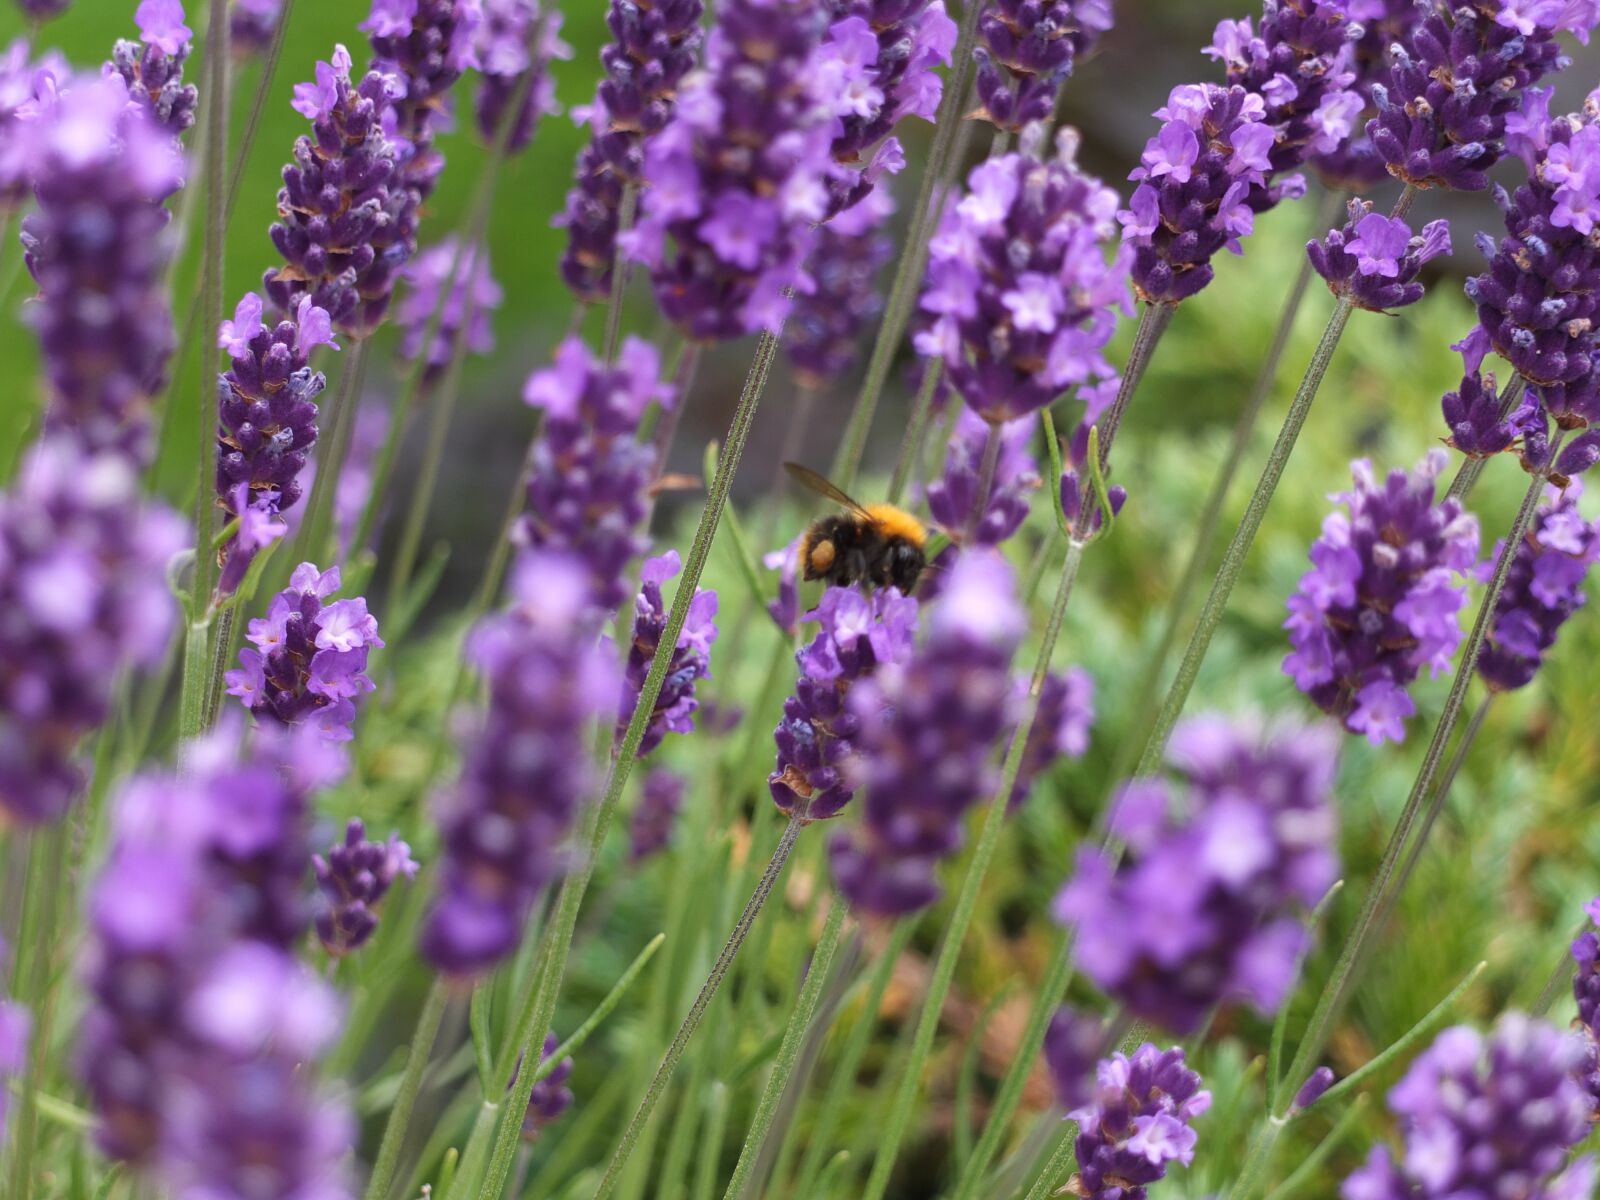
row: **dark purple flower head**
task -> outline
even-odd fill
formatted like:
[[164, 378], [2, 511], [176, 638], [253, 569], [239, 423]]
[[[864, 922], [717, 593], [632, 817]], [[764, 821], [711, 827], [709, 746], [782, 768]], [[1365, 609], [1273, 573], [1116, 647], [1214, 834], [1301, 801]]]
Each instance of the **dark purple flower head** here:
[[976, 87], [981, 104], [981, 115], [1002, 129], [1017, 132], [1030, 123], [1050, 117], [1058, 91], [1080, 58], [1091, 52], [1101, 36], [1113, 27], [1112, 0], [986, 0], [979, 16], [978, 31]]
[[[396, 142], [398, 179], [419, 203], [431, 194], [443, 165], [443, 156], [432, 146], [436, 132], [448, 119], [449, 91], [467, 68], [477, 65], [474, 38], [483, 18], [481, 0], [373, 0], [369, 18], [358, 27], [368, 34], [376, 69], [394, 77], [399, 83], [391, 112], [386, 114], [386, 133]], [[414, 205], [407, 220], [413, 234], [417, 215]]]
[[1502, 400], [1496, 375], [1482, 372], [1482, 354], [1469, 353], [1471, 343], [1481, 342], [1481, 331], [1475, 327], [1474, 334], [1452, 348], [1463, 351], [1464, 373], [1459, 388], [1442, 396], [1441, 409], [1450, 433], [1446, 444], [1472, 458], [1486, 458], [1510, 449], [1517, 440], [1537, 419], [1538, 399], [1532, 391], [1525, 391], [1520, 401], [1511, 411], [1502, 412]]
[[1105, 1021], [1064, 1005], [1053, 1014], [1043, 1040], [1043, 1055], [1055, 1089], [1056, 1102], [1064, 1109], [1070, 1111], [1089, 1105], [1094, 1100], [1097, 1065], [1106, 1053], [1108, 1033]]
[[[511, 103], [521, 90], [521, 101], [509, 131], [506, 149], [513, 154], [530, 145], [535, 125], [542, 116], [560, 112], [548, 66], [552, 59], [571, 59], [573, 50], [559, 36], [563, 15], [552, 5], [543, 14], [538, 0], [482, 0], [482, 21], [477, 30], [475, 56], [481, 79], [476, 116], [479, 133], [488, 145], [494, 145]], [[532, 44], [536, 23], [543, 21], [537, 52]]]
[[320, 893], [315, 925], [319, 940], [330, 955], [345, 955], [365, 945], [377, 928], [380, 902], [397, 879], [413, 880], [420, 867], [411, 857], [410, 847], [393, 832], [383, 843], [367, 840], [363, 821], [354, 818], [349, 821], [343, 841], [330, 848], [326, 855], [313, 856], [313, 866]]
[[629, 824], [630, 858], [636, 863], [654, 855], [670, 844], [674, 827], [683, 804], [686, 782], [681, 776], [663, 768], [655, 768], [647, 773]]
[[810, 821], [835, 817], [854, 796], [854, 786], [845, 768], [855, 752], [861, 722], [847, 702], [852, 688], [881, 667], [902, 661], [910, 655], [918, 620], [918, 602], [889, 587], [866, 594], [851, 588], [829, 587], [805, 621], [817, 620], [821, 627], [815, 638], [796, 655], [798, 670], [795, 694], [785, 701], [783, 718], [774, 732], [778, 758], [767, 783], [774, 802], [785, 814], [801, 813]]
[[296, 139], [292, 164], [285, 167], [271, 239], [287, 265], [265, 273], [264, 290], [281, 313], [293, 313], [304, 295], [329, 313], [336, 327], [352, 337], [366, 337], [383, 321], [398, 273], [415, 247], [414, 230], [402, 220], [405, 201], [397, 179], [396, 146], [384, 132], [398, 86], [395, 78], [371, 71], [357, 83], [352, 80], [350, 53], [340, 44], [329, 62], [318, 62], [315, 82], [295, 85], [293, 108], [312, 122], [313, 134]]
[[[523, 1123], [522, 1137], [529, 1142], [535, 1140], [543, 1129], [563, 1115], [574, 1102], [574, 1096], [567, 1082], [574, 1068], [574, 1061], [569, 1056], [555, 1066], [547, 1076], [533, 1085]], [[554, 1031], [546, 1034], [541, 1055], [541, 1065], [548, 1060], [560, 1044]]]
[[9, 489], [0, 494], [0, 631], [0, 816], [26, 824], [59, 819], [84, 781], [79, 758], [83, 736], [105, 722], [116, 681], [127, 669], [159, 663], [178, 614], [165, 578], [169, 562], [189, 541], [185, 525], [171, 510], [141, 500], [137, 468], [118, 452], [86, 452], [70, 432], [47, 434], [24, 459]]
[[268, 327], [263, 321], [264, 302], [258, 294], [247, 293], [218, 330], [218, 346], [228, 354], [231, 367], [218, 378], [217, 501], [228, 522], [238, 524], [219, 550], [219, 595], [235, 592], [257, 552], [288, 531], [283, 516], [297, 505], [305, 486], [300, 477], [318, 434], [316, 401], [327, 383], [324, 374], [309, 367], [311, 353], [321, 345], [337, 349], [328, 312], [316, 306], [309, 295], [302, 295], [293, 314]]
[[1378, 112], [1374, 89], [1389, 81], [1389, 47], [1394, 44], [1408, 44], [1418, 23], [1427, 15], [1427, 7], [1412, 0], [1322, 0], [1322, 8], [1342, 11], [1361, 32], [1353, 43], [1350, 64], [1355, 79], [1348, 86], [1356, 101], [1343, 101], [1343, 112], [1355, 116], [1350, 135], [1334, 147], [1316, 149], [1307, 160], [1330, 191], [1365, 193], [1390, 178], [1386, 163], [1366, 133], [1367, 122]]
[[1319, 901], [1336, 877], [1335, 812], [1329, 802], [1338, 744], [1326, 728], [1274, 727], [1207, 717], [1186, 721], [1175, 733], [1168, 756], [1175, 775], [1128, 780], [1116, 800], [1111, 829], [1127, 846], [1119, 862], [1099, 847], [1079, 849], [1075, 873], [1054, 901], [1056, 919], [1076, 927], [1075, 958], [1080, 969], [1136, 1016], [1184, 1034], [1194, 1031], [1219, 1002], [1242, 999], [1269, 1015], [1284, 1002], [1307, 937], [1301, 913]]
[[[710, 652], [719, 632], [714, 620], [719, 605], [716, 591], [697, 588], [692, 599], [660, 692], [636, 755], [644, 759], [659, 746], [668, 732], [689, 733], [694, 729], [694, 714], [700, 705], [694, 694], [699, 679], [710, 676]], [[642, 590], [637, 594], [623, 687], [617, 713], [618, 738], [630, 722], [667, 624], [668, 608], [661, 585], [681, 572], [681, 559], [674, 549], [646, 561], [641, 572]]]
[[695, 65], [701, 37], [702, 0], [612, 0], [607, 19], [614, 38], [600, 53], [605, 72], [593, 103], [573, 114], [592, 125], [592, 138], [577, 157], [575, 182], [558, 223], [568, 229], [569, 241], [561, 262], [562, 277], [582, 301], [601, 302], [609, 295], [624, 186], [643, 182], [645, 142], [666, 125], [675, 108], [678, 85]]
[[1183, 1050], [1175, 1047], [1163, 1052], [1147, 1041], [1130, 1057], [1118, 1051], [1098, 1064], [1093, 1098], [1068, 1115], [1079, 1123], [1076, 1147], [1079, 1170], [1067, 1187], [1070, 1194], [1090, 1200], [1146, 1200], [1148, 1186], [1163, 1179], [1173, 1161], [1186, 1166], [1193, 1160], [1197, 1137], [1191, 1123], [1211, 1107], [1211, 1092], [1201, 1089], [1202, 1078], [1186, 1066]]
[[231, 0], [230, 13], [229, 47], [240, 58], [263, 54], [269, 49], [277, 32], [282, 10], [283, 0]]
[[981, 163], [969, 176], [966, 196], [946, 210], [932, 243], [920, 306], [930, 320], [914, 341], [920, 354], [943, 359], [945, 375], [971, 408], [991, 424], [1033, 414], [1073, 388], [1084, 388], [1116, 375], [1103, 354], [1120, 313], [1131, 312], [1126, 247], [1109, 248], [1117, 202], [1116, 193], [1075, 166], [1076, 136], [1068, 132], [1059, 141], [1059, 156], [1045, 163], [1025, 154], [1010, 154]]
[[513, 569], [511, 609], [479, 625], [467, 649], [486, 682], [489, 704], [482, 725], [466, 747], [463, 771], [442, 812], [438, 894], [422, 935], [422, 952], [436, 967], [458, 977], [485, 972], [516, 948], [531, 907], [546, 884], [563, 870], [562, 846], [581, 802], [591, 794], [590, 723], [596, 717], [612, 718], [618, 697], [615, 663], [595, 645], [591, 621], [593, 589], [588, 565], [569, 556], [542, 551], [522, 554]]
[[1444, 1030], [1389, 1093], [1388, 1102], [1399, 1121], [1406, 1149], [1398, 1164], [1386, 1146], [1374, 1147], [1365, 1165], [1345, 1180], [1340, 1193], [1344, 1200], [1445, 1200], [1473, 1196], [1515, 1196], [1535, 1200], [1584, 1200], [1593, 1194], [1596, 1164], [1588, 1155], [1568, 1164], [1569, 1153], [1590, 1131], [1590, 1099], [1573, 1074], [1584, 1058], [1581, 1040], [1537, 1019], [1513, 1011], [1504, 1015], [1487, 1038], [1466, 1025]]
[[652, 402], [668, 409], [677, 401], [674, 386], [661, 380], [659, 355], [653, 345], [632, 337], [625, 340], [614, 367], [603, 365], [580, 338], [571, 337], [558, 348], [553, 365], [529, 376], [523, 398], [544, 413], [543, 431], [531, 447], [525, 511], [513, 535], [519, 545], [568, 553], [579, 557], [590, 570], [594, 605], [602, 614], [614, 611], [629, 598], [628, 566], [648, 545], [643, 529], [655, 467], [653, 449], [636, 441], [640, 420]]
[[454, 274], [454, 283], [442, 309], [436, 335], [427, 348], [424, 379], [431, 382], [440, 377], [450, 360], [457, 337], [463, 338], [465, 347], [476, 354], [492, 352], [495, 342], [490, 315], [503, 301], [503, 291], [492, 275], [486, 246], [461, 250], [456, 235], [450, 235], [434, 246], [417, 254], [402, 273], [407, 287], [396, 307], [396, 321], [403, 331], [402, 354], [413, 361], [423, 352], [423, 341], [444, 288]]
[[855, 725], [855, 756], [847, 770], [851, 786], [867, 791], [859, 828], [835, 834], [829, 845], [831, 868], [839, 890], [857, 910], [895, 918], [931, 906], [943, 892], [935, 874], [940, 863], [958, 852], [964, 840], [966, 815], [973, 806], [993, 799], [998, 781], [993, 752], [1016, 722], [1016, 698], [1009, 665], [1026, 626], [1010, 567], [995, 551], [973, 548], [960, 555], [930, 616], [925, 643], [902, 661], [888, 664], [851, 687], [845, 705]]
[[143, 0], [134, 14], [140, 30], [140, 41], [117, 40], [107, 69], [124, 79], [131, 102], [145, 110], [155, 126], [176, 137], [194, 124], [198, 87], [183, 82], [183, 69], [192, 45], [193, 32], [185, 23], [181, 0]]
[[694, 341], [713, 342], [779, 326], [789, 310], [788, 290], [803, 291], [810, 285], [803, 267], [813, 239], [812, 226], [829, 215], [830, 183], [838, 170], [831, 154], [837, 96], [824, 94], [819, 49], [826, 19], [825, 7], [811, 0], [729, 0], [718, 7], [716, 24], [707, 43], [706, 67], [683, 80], [672, 120], [647, 142], [638, 222], [622, 241], [624, 252], [649, 267], [657, 301], [664, 314]]
[[1411, 474], [1395, 469], [1380, 483], [1366, 459], [1351, 464], [1355, 488], [1336, 497], [1349, 511], [1329, 514], [1309, 554], [1314, 568], [1301, 578], [1297, 592], [1289, 598], [1287, 627], [1293, 650], [1284, 660], [1283, 669], [1320, 709], [1341, 719], [1348, 731], [1365, 734], [1373, 745], [1404, 740], [1406, 719], [1416, 712], [1407, 689], [1425, 665], [1434, 677], [1448, 671], [1463, 636], [1458, 615], [1466, 600], [1467, 575], [1475, 568], [1479, 545], [1478, 522], [1454, 497], [1435, 502], [1435, 481], [1448, 462], [1447, 452], [1435, 448]]
[[356, 698], [376, 688], [366, 672], [369, 648], [383, 646], [376, 621], [362, 598], [323, 601], [340, 587], [339, 567], [323, 571], [308, 561], [296, 567], [288, 588], [272, 598], [265, 617], [250, 621], [247, 636], [252, 645], [239, 650], [240, 668], [227, 672], [228, 694], [236, 697], [261, 720], [273, 720], [285, 725], [309, 724], [332, 742], [352, 740]]
[[881, 269], [893, 255], [894, 242], [884, 228], [895, 207], [887, 187], [875, 188], [863, 199], [819, 228], [807, 268], [816, 283], [813, 291], [796, 297], [784, 329], [784, 347], [802, 387], [819, 389], [844, 374], [855, 364], [866, 332], [874, 328], [884, 302], [877, 285]]
[[1600, 18], [1600, 9], [1590, 0], [1474, 0], [1456, 5], [1427, 5], [1408, 42], [1391, 44], [1389, 82], [1372, 87], [1379, 113], [1367, 124], [1367, 133], [1392, 175], [1411, 185], [1469, 191], [1488, 187], [1488, 171], [1505, 153], [1509, 119], [1521, 108], [1525, 91], [1547, 74], [1568, 65], [1554, 35], [1567, 30], [1584, 42]]
[[163, 286], [170, 249], [164, 201], [182, 182], [184, 164], [178, 144], [130, 100], [120, 75], [93, 79], [42, 81], [42, 95], [19, 130], [38, 207], [23, 220], [21, 237], [27, 266], [38, 285], [38, 300], [29, 306], [29, 320], [39, 336], [49, 386], [46, 431], [73, 429], [91, 450], [116, 449], [142, 463], [151, 452], [148, 424], [149, 398], [162, 390], [174, 335]]
[[1424, 294], [1424, 285], [1416, 280], [1421, 268], [1435, 257], [1452, 253], [1448, 221], [1441, 219], [1430, 222], [1414, 237], [1407, 221], [1374, 213], [1372, 203], [1353, 198], [1348, 205], [1349, 220], [1341, 227], [1330, 230], [1323, 239], [1310, 241], [1305, 248], [1312, 265], [1334, 294], [1367, 311], [1384, 312], [1416, 303]]
[[[1591, 565], [1600, 557], [1600, 522], [1588, 522], [1578, 513], [1577, 500], [1582, 493], [1581, 484], [1574, 482], [1565, 492], [1551, 487], [1524, 541], [1519, 545], [1495, 610], [1494, 622], [1476, 667], [1491, 690], [1512, 690], [1529, 684], [1555, 640], [1563, 623], [1587, 601], [1582, 587]], [[1503, 547], [1501, 542], [1484, 566], [1490, 572]]]
[[[1577, 1077], [1596, 1108], [1600, 1108], [1600, 935], [1593, 929], [1586, 929], [1571, 944], [1571, 955], [1574, 963], [1573, 992], [1577, 1007], [1577, 1030], [1584, 1049], [1583, 1059], [1576, 1070]], [[1592, 924], [1600, 925], [1600, 896], [1583, 906]]]
[[[1092, 676], [1080, 667], [1074, 667], [1063, 673], [1051, 672], [1047, 674], [1041, 691], [1037, 713], [1026, 743], [1015, 784], [1007, 803], [1014, 809], [1026, 800], [1038, 778], [1062, 758], [1079, 758], [1087, 751], [1092, 727], [1095, 720], [1095, 684]], [[1019, 694], [1025, 695], [1029, 680], [1019, 674], [1014, 685]]]
[[[974, 545], [997, 546], [1012, 536], [1027, 517], [1031, 495], [1043, 485], [1029, 446], [1036, 426], [1033, 421], [1023, 418], [998, 427], [1001, 445], [992, 484], [982, 518], [978, 521], [973, 540]], [[964, 541], [977, 499], [981, 465], [993, 427], [966, 407], [959, 414], [945, 462], [944, 474], [927, 485], [927, 502], [934, 524], [956, 542]]]

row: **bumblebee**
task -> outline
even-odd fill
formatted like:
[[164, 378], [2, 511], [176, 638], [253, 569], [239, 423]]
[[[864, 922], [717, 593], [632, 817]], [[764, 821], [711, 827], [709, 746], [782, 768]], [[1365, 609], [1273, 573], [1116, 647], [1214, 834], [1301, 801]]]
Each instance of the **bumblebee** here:
[[801, 485], [841, 505], [846, 513], [817, 519], [807, 528], [800, 543], [800, 560], [805, 580], [824, 580], [830, 585], [851, 586], [859, 582], [878, 587], [893, 586], [910, 595], [926, 565], [925, 550], [927, 535], [924, 525], [908, 512], [887, 503], [862, 506], [814, 470], [786, 461], [783, 468]]

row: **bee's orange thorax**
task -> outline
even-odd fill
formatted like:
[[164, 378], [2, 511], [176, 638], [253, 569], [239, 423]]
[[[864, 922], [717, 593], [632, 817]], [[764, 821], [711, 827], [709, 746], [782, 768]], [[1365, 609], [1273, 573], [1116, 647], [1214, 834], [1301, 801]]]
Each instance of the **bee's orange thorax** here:
[[903, 539], [920, 549], [924, 547], [927, 539], [926, 529], [918, 519], [904, 510], [888, 503], [879, 503], [866, 506], [865, 510], [875, 526], [887, 537]]

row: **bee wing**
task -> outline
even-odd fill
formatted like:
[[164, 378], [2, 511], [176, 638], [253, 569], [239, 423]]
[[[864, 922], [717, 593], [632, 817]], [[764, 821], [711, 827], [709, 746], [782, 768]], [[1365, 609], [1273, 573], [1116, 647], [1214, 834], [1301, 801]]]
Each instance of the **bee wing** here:
[[788, 474], [804, 487], [839, 504], [859, 516], [865, 517], [869, 515], [861, 505], [817, 472], [800, 464], [786, 461], [783, 465]]

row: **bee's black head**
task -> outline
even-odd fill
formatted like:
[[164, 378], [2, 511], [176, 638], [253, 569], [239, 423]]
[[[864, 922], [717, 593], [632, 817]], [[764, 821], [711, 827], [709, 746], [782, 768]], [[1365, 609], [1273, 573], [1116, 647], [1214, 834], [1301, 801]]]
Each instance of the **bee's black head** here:
[[925, 557], [922, 549], [907, 541], [896, 540], [888, 551], [888, 570], [889, 582], [904, 594], [909, 595], [915, 587], [925, 566]]

